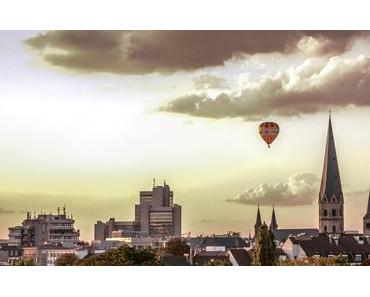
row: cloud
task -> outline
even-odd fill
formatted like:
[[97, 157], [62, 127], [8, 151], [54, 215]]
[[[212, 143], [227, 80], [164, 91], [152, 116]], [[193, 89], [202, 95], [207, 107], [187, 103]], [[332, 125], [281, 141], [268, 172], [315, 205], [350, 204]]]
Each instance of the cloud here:
[[219, 76], [212, 74], [203, 74], [201, 75], [193, 78], [193, 83], [196, 90], [217, 89], [223, 89], [227, 88], [227, 84], [225, 79]]
[[41, 33], [25, 41], [30, 48], [39, 52], [42, 59], [52, 65], [75, 71], [90, 73], [98, 72], [124, 74], [144, 74], [157, 72], [164, 73], [171, 73], [177, 71], [185, 71], [223, 65], [225, 61], [241, 54], [252, 55], [258, 53], [289, 53], [297, 51], [309, 52], [311, 54], [333, 54], [340, 53], [351, 47], [354, 39], [368, 33], [359, 31], [204, 31], [195, 31], [49, 31]]
[[13, 210], [6, 209], [0, 208], [0, 214], [12, 214], [16, 212]]
[[369, 190], [365, 190], [367, 189], [364, 190], [360, 190], [348, 192], [344, 193], [349, 196], [363, 196], [367, 197], [368, 194], [369, 196]]
[[287, 182], [282, 182], [274, 184], [261, 184], [255, 188], [248, 189], [232, 198], [227, 200], [229, 202], [251, 205], [271, 205], [292, 206], [312, 204], [318, 194], [317, 184], [319, 180], [314, 174], [308, 173], [298, 173], [298, 174], [291, 176]]
[[347, 58], [339, 56], [335, 56], [328, 59], [324, 58], [309, 58], [299, 65], [277, 73], [273, 75], [265, 75], [254, 81], [249, 81], [240, 92], [228, 93], [221, 93], [212, 99], [206, 92], [186, 95], [175, 98], [158, 108], [163, 111], [186, 114], [194, 116], [213, 118], [226, 118], [241, 117], [247, 120], [254, 120], [264, 118], [270, 115], [291, 116], [312, 113], [331, 107], [344, 107], [349, 105], [364, 106], [370, 106], [370, 59], [361, 55], [354, 58]]

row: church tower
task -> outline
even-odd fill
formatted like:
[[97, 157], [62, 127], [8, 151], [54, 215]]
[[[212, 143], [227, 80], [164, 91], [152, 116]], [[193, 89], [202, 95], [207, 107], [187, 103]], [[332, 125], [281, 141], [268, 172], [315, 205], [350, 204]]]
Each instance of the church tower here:
[[370, 236], [370, 193], [369, 191], [369, 195], [367, 207], [367, 211], [364, 217], [363, 218], [363, 235], [366, 236]]
[[270, 226], [269, 226], [271, 230], [275, 230], [278, 229], [278, 226], [275, 213], [274, 208], [273, 206], [272, 216]]
[[257, 213], [256, 222], [254, 226], [255, 231], [254, 236], [256, 239], [257, 235], [257, 234], [259, 230], [262, 225], [262, 222], [260, 213], [259, 204], [258, 207]]
[[319, 203], [319, 231], [332, 234], [336, 234], [344, 232], [344, 213], [343, 211], [344, 201], [341, 184], [338, 164], [331, 121], [331, 117], [329, 114], [329, 121], [327, 139], [324, 160], [322, 177], [320, 190], [318, 203]]

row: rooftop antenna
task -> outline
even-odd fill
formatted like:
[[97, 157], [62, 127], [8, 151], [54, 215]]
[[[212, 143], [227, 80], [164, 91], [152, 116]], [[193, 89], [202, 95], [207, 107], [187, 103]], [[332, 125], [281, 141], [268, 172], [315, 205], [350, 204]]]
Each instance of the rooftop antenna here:
[[64, 203], [63, 210], [63, 215], [66, 215], [66, 207]]
[[60, 207], [58, 205], [57, 212], [58, 216], [60, 213]]
[[36, 219], [36, 211], [34, 209], [34, 219]]
[[164, 186], [166, 186], [166, 180], [164, 178]]
[[153, 178], [153, 188], [155, 188], [155, 178]]

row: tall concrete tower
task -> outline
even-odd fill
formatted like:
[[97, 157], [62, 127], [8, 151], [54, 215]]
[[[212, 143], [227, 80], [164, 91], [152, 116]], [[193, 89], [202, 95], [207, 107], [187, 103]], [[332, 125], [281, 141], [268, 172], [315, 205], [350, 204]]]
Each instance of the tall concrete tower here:
[[322, 177], [320, 190], [318, 204], [319, 202], [319, 228], [320, 232], [335, 234], [343, 233], [344, 229], [344, 213], [343, 209], [344, 203], [338, 164], [331, 121], [331, 117], [329, 114], [329, 121], [327, 139], [324, 160]]

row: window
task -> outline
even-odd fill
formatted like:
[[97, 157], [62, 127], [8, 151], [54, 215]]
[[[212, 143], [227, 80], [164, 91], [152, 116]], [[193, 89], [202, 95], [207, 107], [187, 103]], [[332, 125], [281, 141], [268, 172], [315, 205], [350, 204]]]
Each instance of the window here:
[[327, 210], [325, 208], [323, 211], [323, 216], [325, 216], [326, 218], [327, 214]]
[[355, 257], [355, 261], [357, 262], [361, 262], [362, 260], [362, 255], [360, 254], [356, 254]]
[[324, 226], [324, 232], [327, 232], [327, 226]]
[[336, 217], [336, 209], [332, 209], [332, 216], [335, 217]]
[[332, 227], [333, 232], [336, 232], [336, 226], [334, 224]]
[[367, 222], [366, 224], [366, 228], [369, 229], [370, 229], [370, 222]]

